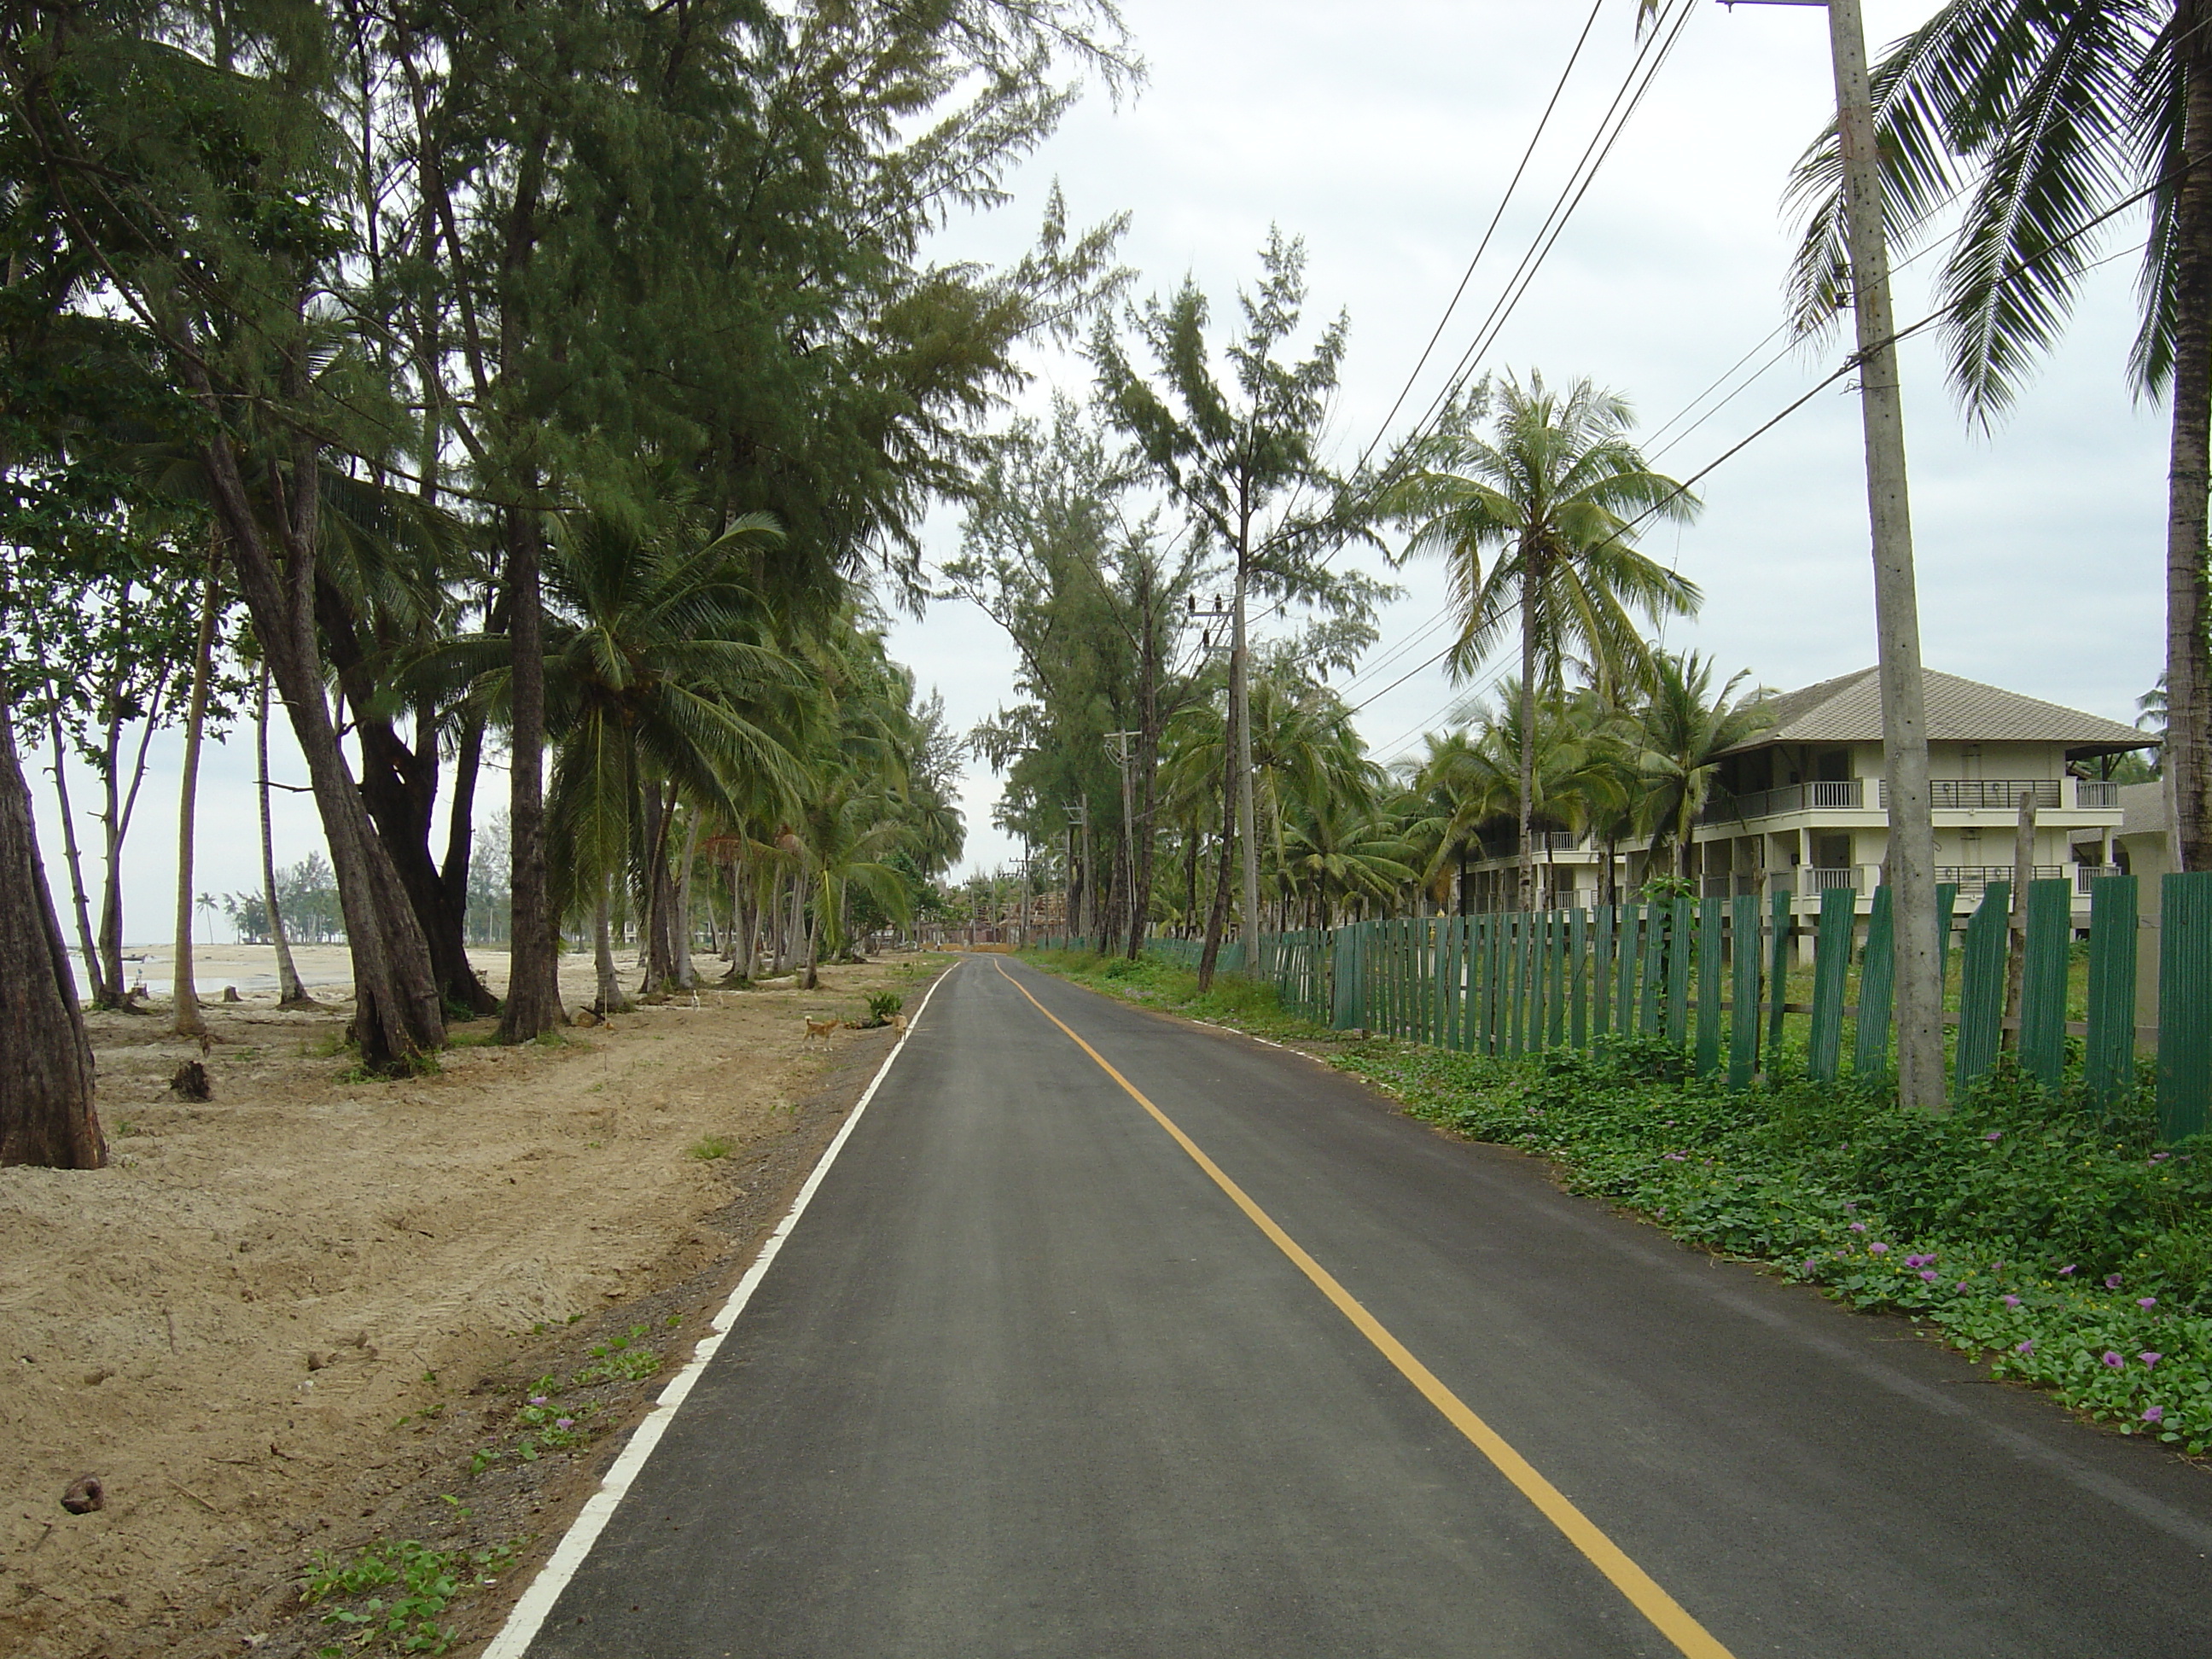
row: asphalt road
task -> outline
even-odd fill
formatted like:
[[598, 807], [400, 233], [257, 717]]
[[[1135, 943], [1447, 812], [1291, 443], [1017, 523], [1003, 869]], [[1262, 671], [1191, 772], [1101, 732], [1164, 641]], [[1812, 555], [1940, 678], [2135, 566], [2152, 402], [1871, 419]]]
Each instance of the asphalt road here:
[[[1654, 1231], [1559, 1193], [1528, 1160], [1442, 1138], [1302, 1055], [1144, 1014], [1023, 969], [975, 958], [943, 984], [818, 1194], [529, 1650], [544, 1659], [995, 1659], [996, 1656], [1541, 1656], [1698, 1654], [2118, 1659], [2212, 1655], [2212, 1480], [2148, 1444], [2095, 1432], [1889, 1322], [1845, 1314], [1809, 1291], [1678, 1249]], [[1273, 1237], [1139, 1101], [1023, 994], [1024, 988], [1122, 1074], [1279, 1231]]]

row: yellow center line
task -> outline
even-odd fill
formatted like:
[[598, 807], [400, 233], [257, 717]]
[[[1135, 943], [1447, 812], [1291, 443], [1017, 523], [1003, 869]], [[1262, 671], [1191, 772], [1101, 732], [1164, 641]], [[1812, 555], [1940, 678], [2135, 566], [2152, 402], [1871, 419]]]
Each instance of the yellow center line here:
[[1733, 1659], [1729, 1651], [1586, 1516], [1446, 1386], [1224, 1172], [1182, 1129], [1094, 1048], [994, 962], [999, 973], [1085, 1053], [1156, 1121], [1206, 1175], [1396, 1369], [1577, 1547], [1652, 1625], [1689, 1659]]

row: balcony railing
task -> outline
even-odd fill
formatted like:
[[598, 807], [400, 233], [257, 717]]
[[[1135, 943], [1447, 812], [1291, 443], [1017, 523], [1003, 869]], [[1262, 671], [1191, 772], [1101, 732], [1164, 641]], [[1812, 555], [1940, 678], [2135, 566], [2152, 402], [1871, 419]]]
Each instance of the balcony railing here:
[[1700, 879], [1700, 896], [1707, 898], [1751, 896], [1755, 896], [1759, 890], [1759, 877], [1753, 873], [1721, 873], [1704, 875]]
[[1709, 799], [1700, 814], [1700, 822], [1710, 823], [1746, 820], [1807, 810], [1863, 810], [1864, 804], [1863, 780], [1852, 780], [1795, 784], [1731, 796], [1717, 794]]
[[[1935, 810], [2017, 810], [2024, 799], [2032, 799], [2039, 808], [2057, 809], [2061, 805], [2060, 782], [2051, 780], [1935, 780], [1930, 782], [1931, 805]], [[1880, 805], [1886, 810], [1889, 804], [1886, 780], [1879, 791]]]
[[[2013, 866], [1936, 866], [1936, 878], [1938, 883], [1955, 883], [1961, 895], [1980, 892], [1991, 882], [2010, 882], [2014, 874]], [[2069, 866], [2033, 866], [2033, 879], [2063, 879], [2067, 876]]]
[[2122, 873], [2118, 866], [2096, 866], [2083, 864], [2075, 866], [2077, 893], [2088, 894], [2094, 881], [2100, 878], [2117, 876]]
[[2081, 780], [2075, 782], [2079, 807], [2087, 810], [2115, 808], [2119, 805], [2118, 794], [2120, 785], [2108, 781]]
[[1770, 874], [1768, 885], [1770, 893], [1809, 897], [1833, 889], [1866, 890], [1865, 873], [1863, 866], [1826, 867], [1822, 866], [1802, 866]]

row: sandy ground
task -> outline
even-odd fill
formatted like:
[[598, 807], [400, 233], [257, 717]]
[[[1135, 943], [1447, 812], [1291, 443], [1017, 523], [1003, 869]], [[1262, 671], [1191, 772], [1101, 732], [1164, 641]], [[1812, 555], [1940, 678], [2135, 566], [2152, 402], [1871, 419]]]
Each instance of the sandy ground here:
[[[748, 1243], [713, 1227], [799, 1126], [799, 1103], [853, 1045], [878, 1044], [882, 1034], [840, 1030], [827, 1043], [806, 1039], [801, 1016], [861, 1018], [864, 992], [890, 987], [917, 1001], [916, 963], [894, 961], [825, 969], [820, 991], [703, 992], [543, 1047], [484, 1047], [490, 1023], [460, 1029], [440, 1073], [404, 1082], [348, 1083], [337, 1043], [343, 1013], [278, 1013], [268, 991], [210, 1008], [212, 1101], [185, 1103], [166, 1085], [198, 1048], [165, 1035], [161, 1012], [92, 1018], [111, 1168], [96, 1173], [0, 1169], [0, 1653], [33, 1659], [184, 1651], [194, 1630], [294, 1574], [309, 1541], [357, 1542], [382, 1492], [447, 1476], [410, 1465], [404, 1421], [441, 1412], [471, 1377], [530, 1362], [530, 1334], [586, 1317], [603, 1326], [683, 1275], [696, 1277]], [[105, 1510], [72, 1516], [58, 1501], [75, 1478], [90, 1472], [106, 1485]], [[589, 996], [589, 962], [564, 963], [563, 988], [573, 1007]], [[238, 984], [268, 971], [265, 951], [239, 951]], [[478, 964], [496, 988], [506, 964], [490, 952]], [[319, 959], [302, 974], [328, 986], [330, 965]], [[692, 1155], [711, 1136], [727, 1156]]]

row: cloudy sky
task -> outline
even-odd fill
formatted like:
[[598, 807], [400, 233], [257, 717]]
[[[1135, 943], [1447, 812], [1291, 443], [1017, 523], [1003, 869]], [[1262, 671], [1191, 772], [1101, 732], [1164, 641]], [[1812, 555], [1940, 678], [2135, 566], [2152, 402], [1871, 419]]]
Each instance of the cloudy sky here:
[[[1016, 206], [947, 235], [959, 251], [1004, 257], [1056, 178], [1079, 215], [1134, 212], [1124, 252], [1145, 292], [1170, 289], [1187, 271], [1221, 302], [1250, 278], [1270, 223], [1305, 238], [1316, 319], [1349, 308], [1352, 343], [1334, 430], [1345, 461], [1371, 443], [1468, 265], [1589, 11], [1581, 1], [1284, 0], [1267, 5], [1139, 1], [1127, 9], [1152, 78], [1132, 106], [1088, 102], [1015, 180]], [[1782, 322], [1782, 278], [1791, 241], [1780, 203], [1788, 168], [1833, 105], [1824, 13], [1814, 8], [1702, 5], [1484, 364], [1593, 379], [1632, 398], [1662, 471], [1686, 477], [1764, 422], [1835, 367], [1841, 348], [1791, 351], [1777, 337], [1711, 399], [1659, 432]], [[1925, 659], [1933, 665], [2127, 720], [2160, 667], [2164, 436], [2158, 410], [2136, 408], [2121, 371], [2132, 331], [2131, 258], [2100, 270], [2067, 344], [1994, 434], [1970, 434], [1945, 392], [1932, 332], [1907, 349], [1908, 415]], [[1869, 665], [1875, 658], [1858, 409], [1841, 386], [1824, 394], [1706, 480], [1702, 521], [1645, 543], [1705, 588], [1704, 613], [1668, 636], [1784, 688]], [[1634, 52], [1633, 0], [1607, 0], [1528, 173], [1390, 436], [1411, 422], [1472, 341], [1617, 92]], [[1370, 744], [1385, 758], [1412, 744], [1455, 700], [1441, 667], [1418, 667], [1443, 644], [1438, 571], [1414, 563], [1351, 693]], [[973, 608], [945, 604], [897, 631], [894, 648], [969, 723], [1007, 697], [1013, 658]], [[988, 865], [1015, 850], [989, 823], [996, 781], [979, 767], [966, 793], [971, 859]], [[1930, 14], [1925, 0], [1867, 0], [1868, 33], [1876, 51]], [[1929, 258], [1899, 274], [1899, 320], [1924, 314]], [[1040, 360], [1040, 383], [1083, 388], [1084, 363]], [[1776, 365], [1692, 431], [1683, 428], [1778, 353]], [[2119, 221], [2110, 252], [2140, 232]]]
[[[1331, 430], [1341, 462], [1408, 425], [1471, 343], [1617, 92], [1634, 53], [1633, 0], [1607, 0], [1526, 177], [1395, 424], [1382, 423], [1461, 280], [1589, 11], [1583, 0], [1124, 0], [1150, 82], [1120, 109], [1093, 97], [1012, 179], [1010, 207], [945, 228], [940, 257], [1002, 259], [1019, 252], [1055, 179], [1079, 219], [1133, 214], [1122, 255], [1144, 293], [1173, 288], [1188, 271], [1223, 307], [1251, 276], [1270, 224], [1305, 239], [1315, 319], [1349, 310], [1352, 348]], [[1661, 470], [1686, 477], [1764, 422], [1835, 366], [1840, 347], [1790, 351], [1775, 334], [1790, 238], [1779, 203], [1789, 167], [1833, 105], [1823, 13], [1814, 7], [1699, 4], [1696, 14], [1483, 366], [1595, 380], [1632, 398]], [[1905, 364], [1925, 659], [1934, 666], [2126, 720], [2160, 664], [2163, 433], [2160, 411], [2135, 405], [2122, 372], [2132, 328], [2131, 258], [2099, 270], [2064, 346], [1994, 433], [1969, 432], [1946, 392], [1931, 334], [1907, 345]], [[1875, 659], [1857, 406], [1840, 387], [1824, 393], [1705, 481], [1702, 521], [1645, 543], [1705, 590], [1704, 614], [1668, 635], [1782, 687], [1867, 665]], [[1419, 666], [1443, 643], [1437, 570], [1416, 562], [1350, 693], [1370, 743], [1385, 759], [1413, 744], [1455, 699], [1440, 668]], [[979, 612], [947, 602], [896, 628], [893, 651], [940, 690], [963, 730], [1011, 696], [1013, 655]], [[201, 887], [231, 891], [257, 882], [249, 744], [215, 752], [202, 794]], [[166, 938], [173, 890], [174, 751], [158, 744], [129, 885], [131, 938]], [[970, 862], [988, 867], [1018, 850], [990, 825], [997, 782], [978, 765], [965, 788]], [[1867, 0], [1868, 32], [1876, 51], [1932, 11], [1929, 0]], [[1088, 384], [1079, 359], [1040, 355], [1029, 403]], [[279, 858], [320, 845], [305, 797], [280, 803]], [[1899, 275], [1899, 319], [1926, 312], [1925, 259]], [[932, 546], [948, 556], [958, 540], [955, 514], [932, 520]], [[2136, 222], [2120, 221], [2108, 252], [2140, 238]], [[1710, 416], [1711, 405], [1767, 362], [1773, 365]], [[1750, 353], [1741, 371], [1702, 403], [1698, 395]], [[40, 829], [51, 857], [58, 831], [49, 813]], [[301, 781], [296, 754], [277, 771]]]

